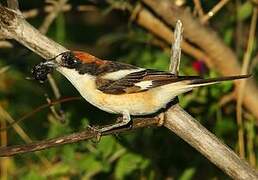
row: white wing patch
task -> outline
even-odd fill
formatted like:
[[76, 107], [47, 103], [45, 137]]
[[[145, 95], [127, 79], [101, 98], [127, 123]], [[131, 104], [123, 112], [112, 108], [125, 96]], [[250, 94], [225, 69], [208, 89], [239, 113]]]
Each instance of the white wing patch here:
[[122, 78], [131, 73], [138, 72], [144, 70], [143, 68], [139, 68], [137, 69], [133, 69], [127, 70], [129, 69], [125, 70], [121, 70], [114, 72], [105, 74], [105, 75], [101, 77], [104, 79], [113, 80], [117, 80]]
[[135, 86], [137, 86], [141, 88], [141, 90], [146, 90], [150, 88], [151, 86], [152, 88], [152, 81], [151, 80], [149, 81], [142, 81], [135, 84]]

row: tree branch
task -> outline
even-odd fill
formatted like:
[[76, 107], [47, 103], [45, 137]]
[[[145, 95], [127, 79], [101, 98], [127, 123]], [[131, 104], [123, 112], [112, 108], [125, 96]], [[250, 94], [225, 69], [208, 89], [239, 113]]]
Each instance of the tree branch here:
[[[135, 12], [132, 13], [136, 15], [134, 20], [141, 26], [145, 28], [152, 33], [167, 43], [171, 45], [173, 38], [174, 35], [171, 29], [164, 23], [159, 19], [153, 15], [150, 11], [145, 8], [140, 6], [139, 8], [135, 8]], [[191, 56], [195, 57], [197, 59], [203, 60], [207, 65], [209, 68], [213, 68], [214, 65], [212, 59], [206, 54], [183, 39], [182, 38], [181, 46], [183, 51]]]
[[[65, 136], [54, 138], [48, 140], [44, 140], [37, 142], [31, 143], [24, 145], [19, 145], [0, 148], [0, 157], [13, 156], [18, 154], [32, 152], [46, 149], [62, 145], [69, 144], [77, 142], [91, 139], [95, 138], [98, 139], [99, 135], [98, 131], [95, 131], [94, 128], [88, 128], [80, 132], [71, 134]], [[159, 117], [157, 116], [153, 118], [137, 118], [133, 120], [133, 122], [132, 126], [130, 126], [123, 128], [116, 129], [105, 132], [100, 136], [107, 135], [116, 134], [122, 132], [131, 131], [140, 128], [154, 126], [158, 126], [159, 122]]]
[[[208, 159], [230, 176], [234, 179], [258, 179], [258, 173], [253, 169], [251, 169], [248, 163], [241, 159], [228, 147], [223, 143], [213, 134], [206, 129], [196, 120], [183, 110], [179, 105], [176, 105], [170, 108], [166, 114], [166, 120], [164, 126], [172, 131], [204, 155]], [[187, 133], [185, 132], [187, 128]]]
[[[235, 179], [258, 179], [258, 176], [254, 169], [247, 165], [245, 161], [240, 159], [235, 153], [222, 143], [213, 135], [209, 132], [199, 123], [177, 105], [175, 105], [166, 112], [164, 125], [182, 138], [196, 149], [230, 176]], [[67, 49], [51, 40], [41, 34], [24, 20], [19, 14], [0, 5], [0, 31], [4, 36], [13, 38], [44, 58], [51, 58], [61, 53]], [[0, 153], [2, 155], [14, 155], [15, 152], [20, 153], [44, 149], [63, 144], [75, 142], [80, 140], [93, 138], [98, 136], [97, 132], [88, 130], [80, 133], [76, 133], [62, 137], [27, 145], [1, 148]], [[137, 127], [145, 127], [151, 125], [158, 125], [160, 120], [161, 119], [145, 119], [145, 118], [140, 121], [134, 120], [133, 129]], [[116, 132], [115, 130], [105, 133], [115, 133], [122, 132], [129, 129], [118, 129]], [[66, 69], [57, 69], [64, 75], [66, 75]]]
[[[192, 15], [188, 9], [183, 9], [176, 6], [169, 0], [162, 0], [158, 1], [154, 0], [141, 0], [151, 9], [168, 24], [174, 27], [176, 22], [179, 18], [181, 20], [184, 26], [184, 37], [204, 50], [207, 55], [213, 60], [212, 64], [218, 71], [224, 75], [232, 75], [241, 73], [241, 68], [233, 51], [223, 43], [223, 42], [215, 32], [203, 25], [196, 19]], [[258, 122], [258, 89], [253, 79], [249, 79], [246, 85], [243, 102], [246, 108], [255, 116]], [[238, 90], [239, 82], [236, 81], [234, 82]]]
[[6, 8], [2, 6], [0, 6], [0, 34], [6, 38], [10, 38], [14, 39], [22, 44], [37, 54], [46, 59], [49, 59], [65, 51], [67, 51], [67, 49], [50, 39], [43, 35], [36, 29], [32, 26], [23, 18], [21, 14], [17, 13], [14, 11]]
[[182, 23], [179, 19], [176, 23], [174, 35], [174, 43], [172, 43], [171, 51], [170, 64], [169, 70], [170, 70], [173, 74], [178, 75], [179, 71], [181, 56], [181, 49], [182, 33], [183, 31], [182, 27]]

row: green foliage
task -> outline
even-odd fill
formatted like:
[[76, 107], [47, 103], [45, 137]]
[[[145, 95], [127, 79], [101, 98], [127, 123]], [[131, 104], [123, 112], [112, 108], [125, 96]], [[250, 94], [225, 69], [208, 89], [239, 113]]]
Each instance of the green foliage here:
[[28, 173], [19, 179], [23, 180], [45, 180], [48, 178], [45, 178], [39, 175], [39, 174], [36, 170], [32, 169], [31, 169]]
[[245, 20], [251, 16], [252, 12], [253, 6], [251, 2], [252, 1], [247, 1], [239, 7], [237, 15], [237, 18], [241, 21]]
[[234, 36], [233, 38], [234, 33], [233, 28], [229, 28], [225, 30], [224, 38], [224, 42], [229, 45], [231, 44], [234, 39], [233, 40]]
[[52, 165], [51, 169], [50, 169], [44, 173], [43, 174], [44, 179], [57, 177], [63, 174], [67, 174], [70, 170], [70, 168], [71, 168], [69, 164], [61, 163], [58, 164], [53, 166]]
[[121, 157], [117, 163], [115, 171], [115, 178], [118, 179], [125, 179], [125, 177], [130, 175], [131, 174], [135, 171], [137, 172], [141, 171], [146, 168], [147, 168], [150, 162], [146, 159], [139, 155], [132, 153], [128, 153]]
[[194, 168], [188, 168], [185, 170], [184, 171], [180, 177], [179, 176], [179, 180], [191, 180], [193, 177], [196, 171], [196, 169]]
[[222, 137], [226, 135], [230, 135], [232, 133], [236, 132], [237, 127], [236, 126], [235, 122], [234, 122], [230, 119], [225, 119], [225, 118], [222, 120], [217, 121], [216, 125], [214, 129], [214, 132], [215, 130], [217, 136]]

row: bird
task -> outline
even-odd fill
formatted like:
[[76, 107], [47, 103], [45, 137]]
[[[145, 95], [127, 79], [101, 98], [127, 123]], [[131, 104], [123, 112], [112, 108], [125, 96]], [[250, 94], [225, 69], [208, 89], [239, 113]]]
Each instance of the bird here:
[[34, 68], [33, 73], [35, 78], [42, 81], [46, 79], [46, 74], [50, 73], [54, 69], [62, 73], [73, 85], [79, 92], [83, 98], [91, 104], [108, 113], [122, 114], [122, 120], [119, 122], [108, 126], [102, 129], [102, 131], [108, 131], [112, 129], [127, 125], [131, 120], [131, 116], [140, 116], [153, 114], [166, 107], [169, 102], [179, 95], [198, 87], [214, 84], [224, 81], [247, 78], [251, 75], [239, 75], [205, 79], [199, 76], [179, 76], [172, 73], [158, 70], [143, 68], [128, 64], [115, 61], [103, 60], [85, 52], [79, 51], [66, 51], [42, 63]]

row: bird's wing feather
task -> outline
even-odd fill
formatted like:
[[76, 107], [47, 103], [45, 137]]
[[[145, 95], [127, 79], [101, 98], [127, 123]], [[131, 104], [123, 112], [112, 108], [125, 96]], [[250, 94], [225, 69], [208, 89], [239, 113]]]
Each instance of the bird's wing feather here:
[[167, 72], [153, 70], [149, 69], [147, 69], [140, 71], [131, 73], [117, 80], [105, 79], [101, 76], [97, 78], [97, 89], [101, 91], [108, 94], [116, 94], [135, 93], [145, 91], [160, 86], [175, 82], [189, 79], [194, 79], [198, 78], [195, 76], [179, 77], [174, 75], [174, 74]]

